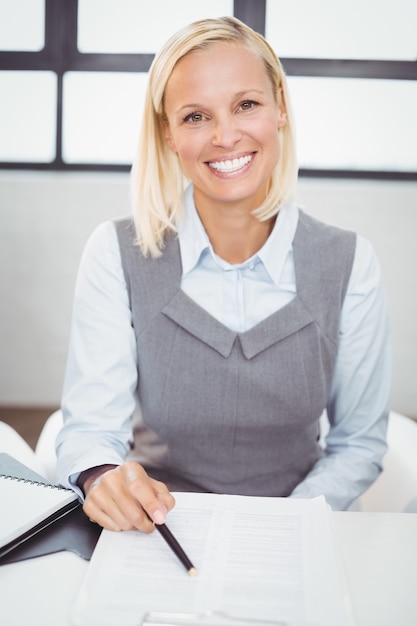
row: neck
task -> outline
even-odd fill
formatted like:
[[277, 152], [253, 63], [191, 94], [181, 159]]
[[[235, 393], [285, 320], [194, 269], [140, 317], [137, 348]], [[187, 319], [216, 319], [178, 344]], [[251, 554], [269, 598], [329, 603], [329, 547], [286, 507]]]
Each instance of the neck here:
[[237, 212], [229, 209], [222, 212], [211, 211], [203, 214], [199, 213], [201, 219], [210, 241], [216, 254], [221, 258], [231, 264], [237, 264], [242, 263], [254, 255], [264, 244], [268, 238], [273, 228], [275, 221], [275, 217], [261, 222], [249, 212]]

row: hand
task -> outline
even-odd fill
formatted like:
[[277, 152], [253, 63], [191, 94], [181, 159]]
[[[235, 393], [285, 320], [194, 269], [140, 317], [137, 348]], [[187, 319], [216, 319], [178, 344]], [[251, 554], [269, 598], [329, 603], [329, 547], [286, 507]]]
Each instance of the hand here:
[[154, 529], [153, 522], [160, 524], [164, 522], [168, 511], [174, 507], [175, 501], [165, 484], [149, 477], [141, 465], [131, 460], [121, 465], [110, 469], [106, 466], [102, 467], [84, 482], [84, 492], [86, 496], [83, 508], [88, 517], [105, 528], [115, 531], [137, 529], [148, 534]]

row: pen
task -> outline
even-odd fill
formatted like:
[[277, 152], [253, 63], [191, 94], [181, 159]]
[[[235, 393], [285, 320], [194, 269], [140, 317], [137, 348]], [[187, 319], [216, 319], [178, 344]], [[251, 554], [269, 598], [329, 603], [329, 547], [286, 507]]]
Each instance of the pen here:
[[192, 563], [172, 533], [169, 529], [165, 524], [155, 524], [154, 525], [157, 530], [177, 557], [187, 570], [189, 575], [193, 576], [197, 574], [197, 570]]

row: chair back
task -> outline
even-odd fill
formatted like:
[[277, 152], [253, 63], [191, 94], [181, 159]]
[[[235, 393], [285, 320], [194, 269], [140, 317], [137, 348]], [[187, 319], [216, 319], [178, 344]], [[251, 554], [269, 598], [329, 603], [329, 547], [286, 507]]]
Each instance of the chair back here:
[[391, 412], [389, 418], [387, 438], [389, 448], [384, 460], [384, 470], [375, 482], [360, 498], [360, 507], [362, 511], [399, 512], [412, 512], [417, 513], [417, 422], [405, 416], [395, 412]]

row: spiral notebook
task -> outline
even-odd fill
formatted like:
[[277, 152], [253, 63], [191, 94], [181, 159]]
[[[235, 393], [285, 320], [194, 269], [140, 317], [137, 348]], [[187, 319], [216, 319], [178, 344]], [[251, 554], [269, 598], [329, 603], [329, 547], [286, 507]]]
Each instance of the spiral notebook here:
[[71, 490], [59, 486], [0, 473], [0, 499], [2, 511], [0, 518], [0, 556], [3, 556], [36, 534], [77, 507], [78, 503], [77, 495]]

